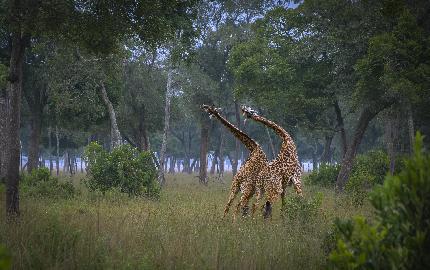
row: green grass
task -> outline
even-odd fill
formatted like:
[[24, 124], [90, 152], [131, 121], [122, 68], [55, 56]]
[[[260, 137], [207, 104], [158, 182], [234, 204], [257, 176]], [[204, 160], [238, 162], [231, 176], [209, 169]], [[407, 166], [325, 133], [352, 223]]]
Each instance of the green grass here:
[[[228, 183], [211, 182], [207, 187], [198, 184], [198, 179], [192, 176], [180, 174], [169, 177], [166, 187], [162, 191], [161, 198], [157, 201], [141, 198], [133, 198], [113, 192], [103, 196], [82, 191], [76, 198], [69, 200], [56, 200], [28, 198], [21, 195], [21, 218], [19, 222], [9, 223], [5, 220], [5, 203], [4, 190], [1, 194], [0, 240], [12, 254], [13, 269], [194, 269], [319, 269], [325, 267], [324, 239], [336, 217], [346, 218], [357, 214], [372, 215], [369, 206], [356, 208], [347, 197], [334, 195], [331, 190], [305, 185], [304, 190], [306, 198], [313, 198], [318, 191], [324, 193], [321, 207], [314, 216], [309, 219], [288, 220], [281, 217], [280, 203], [275, 204], [272, 221], [265, 221], [258, 215], [254, 218], [240, 218], [234, 223], [231, 215], [223, 221], [221, 218], [230, 187]], [[79, 181], [82, 177], [78, 176], [74, 181]]]

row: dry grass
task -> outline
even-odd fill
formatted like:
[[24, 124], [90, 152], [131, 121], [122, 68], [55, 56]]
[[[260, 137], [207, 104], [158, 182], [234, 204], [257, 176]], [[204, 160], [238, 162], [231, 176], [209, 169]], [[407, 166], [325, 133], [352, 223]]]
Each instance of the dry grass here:
[[311, 198], [318, 192], [323, 192], [324, 197], [321, 208], [316, 215], [305, 222], [301, 220], [286, 220], [281, 218], [279, 205], [275, 205], [273, 219], [266, 223], [261, 217], [240, 219], [233, 223], [230, 215], [225, 221], [221, 218], [230, 185], [212, 181], [207, 187], [198, 184], [197, 177], [182, 175], [169, 176], [167, 187], [163, 189], [161, 197], [157, 202], [142, 198], [130, 198], [114, 192], [103, 196], [84, 192], [75, 199], [58, 201], [21, 197], [22, 218], [18, 223], [6, 223], [4, 216], [4, 192], [1, 193], [0, 242], [4, 243], [12, 254], [14, 268], [19, 269], [271, 269], [319, 269], [325, 267], [324, 238], [335, 217], [348, 217], [357, 213], [371, 215], [367, 208], [356, 208], [345, 198], [335, 197], [333, 191], [311, 187], [305, 187], [306, 197]]

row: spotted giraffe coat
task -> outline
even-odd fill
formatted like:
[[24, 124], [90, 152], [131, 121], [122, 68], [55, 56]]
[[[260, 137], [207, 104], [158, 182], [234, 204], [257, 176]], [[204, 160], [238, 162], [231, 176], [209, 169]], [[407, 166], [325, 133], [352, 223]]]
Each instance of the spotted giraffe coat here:
[[247, 206], [250, 198], [254, 195], [256, 188], [258, 174], [259, 176], [264, 168], [268, 166], [268, 161], [266, 155], [260, 145], [246, 134], [240, 130], [222, 116], [220, 114], [218, 110], [213, 106], [203, 105], [202, 107], [211, 117], [215, 117], [238, 139], [246, 146], [250, 153], [249, 156], [233, 178], [228, 201], [224, 210], [224, 215], [225, 217], [230, 207], [238, 192], [241, 191], [242, 195], [235, 209], [234, 216], [236, 216], [239, 210]]
[[267, 165], [260, 173], [257, 180], [257, 205], [258, 201], [261, 197], [261, 193], [264, 189], [266, 200], [273, 204], [273, 202], [277, 200], [280, 195], [284, 206], [284, 198], [286, 187], [292, 184], [295, 189], [297, 194], [302, 195], [301, 175], [302, 171], [298, 158], [296, 147], [290, 135], [281, 127], [275, 123], [259, 115], [254, 111], [246, 107], [242, 107], [243, 113], [248, 117], [273, 129], [282, 140], [281, 148], [276, 158]]

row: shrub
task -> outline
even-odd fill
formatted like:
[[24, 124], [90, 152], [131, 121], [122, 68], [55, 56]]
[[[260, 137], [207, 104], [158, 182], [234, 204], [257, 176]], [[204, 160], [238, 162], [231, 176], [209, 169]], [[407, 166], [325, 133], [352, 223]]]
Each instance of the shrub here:
[[363, 173], [367, 174], [372, 176], [372, 181], [369, 181], [369, 184], [382, 184], [386, 175], [389, 170], [389, 159], [387, 155], [384, 151], [378, 150], [372, 150], [363, 155], [359, 155], [356, 157], [354, 165], [352, 169], [351, 176], [359, 175]]
[[414, 157], [405, 162], [405, 167], [401, 173], [395, 176], [387, 176], [383, 185], [375, 189], [371, 195], [371, 201], [376, 210], [377, 219], [372, 225], [362, 217], [358, 217], [352, 220], [337, 222], [337, 242], [336, 247], [331, 253], [329, 258], [335, 269], [430, 269], [430, 222], [430, 155], [423, 153], [423, 137], [418, 133], [416, 137]]
[[159, 196], [159, 188], [156, 179], [157, 174], [150, 152], [140, 152], [135, 148], [128, 145], [123, 145], [116, 148], [110, 153], [106, 151], [99, 144], [92, 142], [85, 150], [85, 157], [88, 163], [87, 167], [88, 169], [87, 186], [92, 191], [98, 190], [104, 193], [109, 190], [116, 188], [129, 195], [136, 195]]
[[368, 196], [369, 191], [375, 186], [383, 183], [384, 179], [387, 174], [389, 170], [389, 160], [387, 154], [384, 152], [379, 150], [377, 151], [370, 151], [365, 154], [357, 156], [352, 169], [350, 178], [346, 185], [346, 191], [352, 195], [353, 202], [358, 205], [362, 205], [364, 201]]
[[304, 224], [309, 224], [316, 219], [319, 212], [320, 211], [323, 198], [323, 193], [319, 192], [312, 198], [308, 198], [297, 196], [290, 196], [286, 198], [286, 202], [284, 208], [285, 212], [284, 216], [286, 217], [288, 221], [298, 221]]
[[1, 244], [0, 246], [0, 270], [6, 270], [11, 269], [12, 264], [11, 263], [11, 259], [8, 253], [7, 252], [6, 248], [4, 248]]
[[68, 182], [59, 182], [58, 178], [51, 176], [49, 169], [43, 167], [34, 170], [29, 174], [24, 174], [22, 177], [22, 183], [21, 188], [24, 194], [28, 196], [34, 197], [55, 198], [63, 198], [67, 199], [71, 198], [75, 195], [76, 191], [72, 183]]
[[337, 176], [340, 170], [340, 165], [336, 164], [337, 165], [330, 165], [322, 164], [319, 168], [318, 170], [314, 170], [311, 174], [308, 175], [308, 180], [310, 184], [313, 184], [328, 187], [334, 186], [335, 182], [336, 182]]

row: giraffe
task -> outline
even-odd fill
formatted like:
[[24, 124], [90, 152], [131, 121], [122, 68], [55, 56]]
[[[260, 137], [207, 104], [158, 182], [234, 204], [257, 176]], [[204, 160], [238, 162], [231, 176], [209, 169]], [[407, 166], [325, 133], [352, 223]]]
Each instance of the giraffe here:
[[302, 196], [301, 177], [302, 170], [299, 162], [295, 144], [288, 132], [280, 126], [273, 122], [261, 116], [249, 107], [243, 106], [240, 108], [245, 116], [263, 124], [273, 129], [282, 140], [281, 148], [276, 158], [269, 163], [260, 173], [257, 181], [261, 186], [257, 186], [256, 193], [257, 200], [253, 206], [253, 211], [257, 208], [262, 195], [262, 191], [263, 189], [266, 193], [267, 200], [263, 210], [270, 216], [271, 211], [271, 207], [280, 195], [282, 199], [282, 208], [285, 208], [285, 192], [288, 185], [294, 185], [297, 194]]
[[225, 217], [229, 209], [239, 190], [241, 189], [242, 195], [236, 207], [234, 214], [234, 219], [241, 208], [246, 211], [249, 200], [255, 192], [257, 177], [262, 169], [268, 165], [268, 160], [263, 150], [259, 144], [242, 131], [240, 130], [222, 116], [219, 114], [220, 109], [213, 106], [203, 105], [200, 107], [209, 114], [210, 118], [215, 117], [238, 139], [243, 143], [250, 152], [249, 156], [233, 178], [228, 201], [225, 207], [223, 217]]

